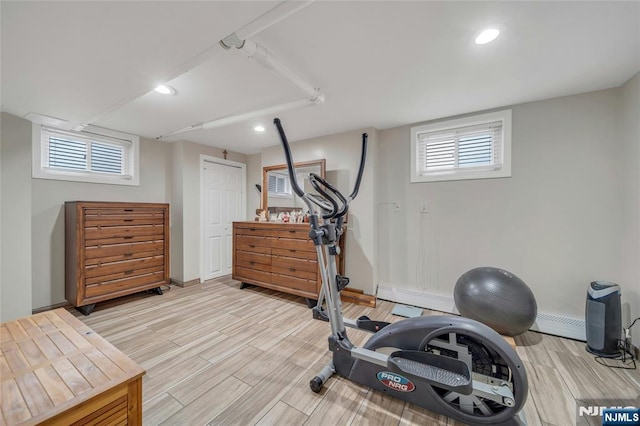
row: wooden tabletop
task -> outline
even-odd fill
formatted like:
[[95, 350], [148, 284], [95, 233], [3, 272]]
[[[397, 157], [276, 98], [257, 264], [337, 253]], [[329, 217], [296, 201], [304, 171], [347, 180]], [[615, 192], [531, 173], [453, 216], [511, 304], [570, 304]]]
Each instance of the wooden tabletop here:
[[143, 369], [63, 308], [41, 313], [25, 318], [0, 324], [0, 346], [1, 410], [0, 425], [36, 424], [59, 414], [90, 399], [115, 386], [138, 379], [145, 373]]

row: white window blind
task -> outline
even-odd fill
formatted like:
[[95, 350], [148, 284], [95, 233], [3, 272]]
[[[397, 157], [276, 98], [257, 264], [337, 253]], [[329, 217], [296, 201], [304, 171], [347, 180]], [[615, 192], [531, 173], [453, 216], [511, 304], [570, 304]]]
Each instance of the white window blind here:
[[502, 121], [437, 132], [417, 133], [419, 171], [421, 175], [447, 170], [460, 169], [473, 171], [477, 170], [496, 169], [500, 168], [502, 161], [501, 151], [502, 141]]
[[92, 183], [136, 186], [140, 185], [139, 161], [140, 149], [140, 140], [138, 136], [133, 135], [89, 125], [85, 126], [82, 131], [59, 129], [42, 125], [38, 123], [32, 123], [32, 177], [39, 179], [48, 179]]
[[510, 134], [511, 112], [507, 110], [431, 124], [412, 128], [412, 182], [485, 178], [510, 176]]
[[287, 176], [281, 176], [272, 174], [269, 175], [268, 188], [268, 193], [276, 195], [291, 195], [291, 189], [289, 184], [289, 180]]
[[85, 132], [73, 132], [43, 127], [41, 132], [42, 166], [55, 170], [91, 174], [115, 175], [124, 178], [130, 178], [131, 172], [130, 150], [131, 146], [131, 141], [117, 139]]

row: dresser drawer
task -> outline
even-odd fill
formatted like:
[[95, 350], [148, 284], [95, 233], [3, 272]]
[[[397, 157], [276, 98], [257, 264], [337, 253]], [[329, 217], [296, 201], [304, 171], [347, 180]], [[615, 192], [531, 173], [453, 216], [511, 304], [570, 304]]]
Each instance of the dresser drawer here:
[[271, 272], [275, 274], [286, 275], [302, 278], [316, 282], [317, 278], [317, 271], [310, 271], [302, 269], [297, 268], [293, 266], [286, 267], [284, 266], [275, 266], [271, 265], [270, 268]]
[[164, 249], [156, 249], [156, 250], [136, 252], [132, 252], [123, 254], [85, 259], [85, 266], [97, 265], [101, 264], [117, 262], [129, 260], [148, 258], [149, 257], [164, 256], [166, 262], [166, 257], [164, 253]]
[[271, 279], [272, 284], [278, 285], [284, 287], [288, 289], [297, 290], [310, 293], [317, 294], [317, 282], [311, 280], [273, 273]]
[[118, 255], [124, 255], [161, 250], [164, 248], [164, 242], [153, 242], [135, 243], [111, 245], [92, 247], [87, 247], [85, 255], [86, 259], [99, 258]]
[[267, 272], [271, 272], [273, 266], [265, 264], [261, 264], [251, 261], [238, 261], [237, 259], [235, 263], [236, 267], [240, 267], [250, 269], [254, 269], [258, 271]]
[[85, 227], [84, 233], [85, 245], [91, 245], [91, 241], [95, 244], [107, 244], [98, 242], [96, 240], [106, 240], [112, 238], [146, 237], [148, 241], [164, 236], [164, 225], [143, 225], [135, 226], [129, 225], [127, 226], [91, 226]]
[[85, 269], [85, 278], [90, 278], [104, 276], [122, 272], [134, 271], [155, 266], [163, 266], [165, 261], [163, 255], [160, 256], [148, 257], [140, 259], [128, 260], [118, 262], [106, 263], [101, 263], [94, 265], [88, 265]]
[[310, 228], [306, 227], [301, 228], [294, 225], [288, 225], [284, 224], [280, 227], [276, 229], [263, 228], [257, 225], [256, 226], [246, 225], [242, 225], [236, 225], [235, 229], [236, 235], [241, 235], [262, 237], [266, 237], [283, 238], [281, 237], [296, 239], [302, 239], [306, 240], [309, 239], [308, 233]]
[[106, 219], [110, 218], [113, 219], [137, 219], [160, 218], [164, 217], [164, 209], [161, 209], [153, 207], [133, 207], [129, 208], [125, 207], [115, 207], [93, 208], [89, 207], [84, 209], [85, 221], [92, 222], [101, 218]]
[[102, 275], [94, 277], [86, 278], [84, 283], [88, 286], [90, 285], [103, 283], [117, 280], [124, 279], [136, 276], [145, 275], [152, 273], [163, 272], [165, 266], [162, 265], [158, 266], [152, 266], [144, 268], [132, 269], [127, 270], [120, 272]]
[[316, 251], [307, 251], [296, 249], [290, 249], [275, 248], [271, 249], [272, 256], [281, 256], [294, 258], [298, 258], [308, 260], [317, 260], [317, 256]]
[[276, 256], [272, 256], [272, 260], [271, 264], [275, 267], [279, 267], [288, 269], [292, 268], [301, 271], [316, 272], [318, 267], [317, 261], [304, 259], [286, 257]]
[[243, 251], [236, 251], [236, 261], [243, 262], [247, 262], [253, 264], [259, 264], [270, 265], [272, 261], [272, 256], [258, 253], [247, 252]]
[[97, 284], [87, 285], [85, 292], [87, 298], [122, 292], [130, 289], [134, 289], [146, 286], [152, 287], [154, 284], [158, 286], [165, 284], [164, 271], [159, 271], [159, 272], [111, 281], [108, 281]]
[[272, 239], [268, 239], [263, 237], [248, 236], [240, 235], [236, 235], [234, 243], [235, 244], [234, 249], [239, 250], [257, 252], [265, 254], [271, 254], [271, 245]]
[[299, 227], [291, 228], [287, 229], [287, 227], [292, 225], [284, 225], [282, 230], [277, 231], [277, 236], [281, 238], [286, 238], [304, 240], [309, 240], [309, 233], [310, 227], [305, 227], [301, 228]]
[[304, 251], [316, 253], [315, 245], [310, 240], [283, 238], [279, 238], [271, 243], [273, 248]]
[[235, 231], [236, 235], [241, 236], [256, 237], [263, 238], [267, 236], [271, 236], [271, 237], [279, 235], [279, 231], [275, 230], [265, 229], [255, 226], [241, 225], [243, 226], [236, 226]]
[[121, 216], [112, 216], [102, 216], [86, 217], [86, 227], [105, 226], [114, 226], [137, 225], [151, 225], [155, 224], [160, 225], [164, 223], [164, 218], [161, 216], [153, 215], [134, 217], [129, 217], [125, 215]]
[[102, 246], [107, 245], [124, 244], [129, 243], [152, 242], [163, 242], [164, 235], [160, 234], [159, 235], [147, 236], [132, 236], [116, 237], [100, 239], [92, 240], [85, 240], [85, 246], [88, 247], [100, 245]]
[[237, 266], [234, 270], [234, 274], [233, 279], [241, 281], [247, 281], [251, 282], [256, 281], [264, 283], [271, 283], [271, 273], [259, 270]]

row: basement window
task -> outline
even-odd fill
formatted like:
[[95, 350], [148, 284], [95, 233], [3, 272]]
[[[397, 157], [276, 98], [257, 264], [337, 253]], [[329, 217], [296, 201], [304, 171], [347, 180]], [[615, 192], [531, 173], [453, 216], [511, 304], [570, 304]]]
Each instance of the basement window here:
[[139, 182], [138, 172], [139, 138], [135, 136], [100, 128], [89, 126], [82, 131], [64, 130], [33, 124], [33, 177], [36, 178], [137, 186]]
[[411, 182], [425, 182], [506, 177], [511, 177], [511, 110], [466, 117], [411, 128]]
[[269, 196], [272, 196], [286, 198], [292, 198], [292, 190], [289, 179], [288, 175], [282, 175], [273, 173], [268, 176], [268, 192]]

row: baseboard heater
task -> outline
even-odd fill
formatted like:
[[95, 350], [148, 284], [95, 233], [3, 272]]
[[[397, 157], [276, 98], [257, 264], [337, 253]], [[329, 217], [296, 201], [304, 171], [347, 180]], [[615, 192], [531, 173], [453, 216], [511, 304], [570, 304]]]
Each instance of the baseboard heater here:
[[[458, 314], [453, 297], [451, 297], [419, 291], [386, 286], [381, 285], [378, 287], [377, 298], [390, 301], [452, 314]], [[586, 325], [584, 319], [578, 319], [555, 314], [538, 312], [536, 320], [530, 330], [539, 332], [582, 341], [586, 341]]]

